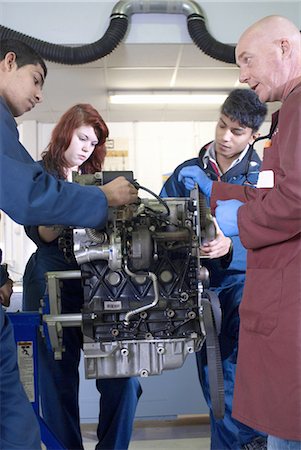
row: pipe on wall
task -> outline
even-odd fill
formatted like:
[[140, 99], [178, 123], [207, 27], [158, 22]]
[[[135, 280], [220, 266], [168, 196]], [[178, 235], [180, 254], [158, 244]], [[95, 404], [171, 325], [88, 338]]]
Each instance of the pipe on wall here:
[[213, 58], [228, 63], [235, 63], [235, 46], [224, 44], [214, 39], [208, 31], [204, 14], [200, 6], [194, 0], [121, 0], [114, 7], [110, 16], [110, 23], [104, 35], [98, 40], [90, 44], [79, 46], [68, 46], [50, 43], [30, 36], [0, 25], [0, 39], [17, 39], [26, 43], [36, 50], [45, 60], [68, 65], [76, 65], [88, 63], [102, 58], [112, 52], [119, 44], [123, 39], [127, 31], [131, 15], [140, 13], [181, 14], [186, 15], [188, 31], [192, 40], [201, 51]]

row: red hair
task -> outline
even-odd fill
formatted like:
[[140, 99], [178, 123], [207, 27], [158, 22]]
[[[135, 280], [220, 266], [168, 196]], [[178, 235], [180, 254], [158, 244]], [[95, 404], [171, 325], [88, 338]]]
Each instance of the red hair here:
[[51, 139], [46, 149], [42, 154], [42, 158], [47, 171], [53, 173], [57, 173], [60, 178], [66, 178], [65, 170], [67, 166], [67, 162], [64, 156], [65, 152], [69, 146], [73, 135], [74, 130], [84, 125], [93, 127], [95, 133], [98, 139], [98, 143], [88, 160], [82, 164], [81, 169], [82, 173], [93, 173], [101, 171], [106, 153], [105, 141], [109, 133], [107, 126], [97, 110], [89, 104], [76, 104], [65, 112], [55, 127], [52, 132]]

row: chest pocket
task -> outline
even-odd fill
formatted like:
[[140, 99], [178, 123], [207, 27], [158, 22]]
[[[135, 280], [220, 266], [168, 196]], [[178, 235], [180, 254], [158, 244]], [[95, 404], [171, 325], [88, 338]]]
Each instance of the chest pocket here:
[[270, 335], [277, 325], [278, 321], [281, 296], [282, 296], [283, 274], [282, 269], [264, 269], [248, 269], [247, 274], [244, 291], [244, 297], [240, 307], [241, 326], [249, 331], [267, 336]]
[[262, 171], [269, 170], [273, 170], [274, 172], [278, 172], [280, 168], [280, 160], [279, 155], [277, 149], [279, 148], [278, 143], [278, 136], [276, 135], [270, 142], [269, 140], [269, 145], [265, 146], [263, 153], [263, 160], [261, 168]]

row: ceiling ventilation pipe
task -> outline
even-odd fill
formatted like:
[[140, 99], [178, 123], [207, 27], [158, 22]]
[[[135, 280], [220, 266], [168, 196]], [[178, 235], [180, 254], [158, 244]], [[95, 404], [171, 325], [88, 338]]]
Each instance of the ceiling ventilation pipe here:
[[109, 54], [115, 49], [125, 36], [128, 26], [130, 16], [137, 13], [182, 14], [187, 15], [187, 24], [189, 33], [193, 41], [204, 53], [213, 58], [228, 63], [235, 63], [235, 46], [224, 44], [217, 41], [211, 36], [207, 29], [204, 14], [201, 8], [195, 1], [189, 0], [184, 1], [172, 0], [121, 0], [113, 8], [110, 18], [110, 23], [103, 37], [93, 43], [81, 46], [67, 46], [50, 43], [40, 40], [0, 25], [0, 39], [9, 38], [21, 40], [35, 49], [46, 60], [68, 65], [76, 65], [88, 63], [99, 59]]

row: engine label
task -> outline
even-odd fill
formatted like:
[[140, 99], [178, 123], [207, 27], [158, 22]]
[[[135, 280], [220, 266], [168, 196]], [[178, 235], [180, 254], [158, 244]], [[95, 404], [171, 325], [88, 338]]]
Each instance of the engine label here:
[[122, 306], [122, 302], [120, 301], [112, 301], [114, 302], [108, 301], [104, 301], [104, 309], [107, 310], [121, 310]]

